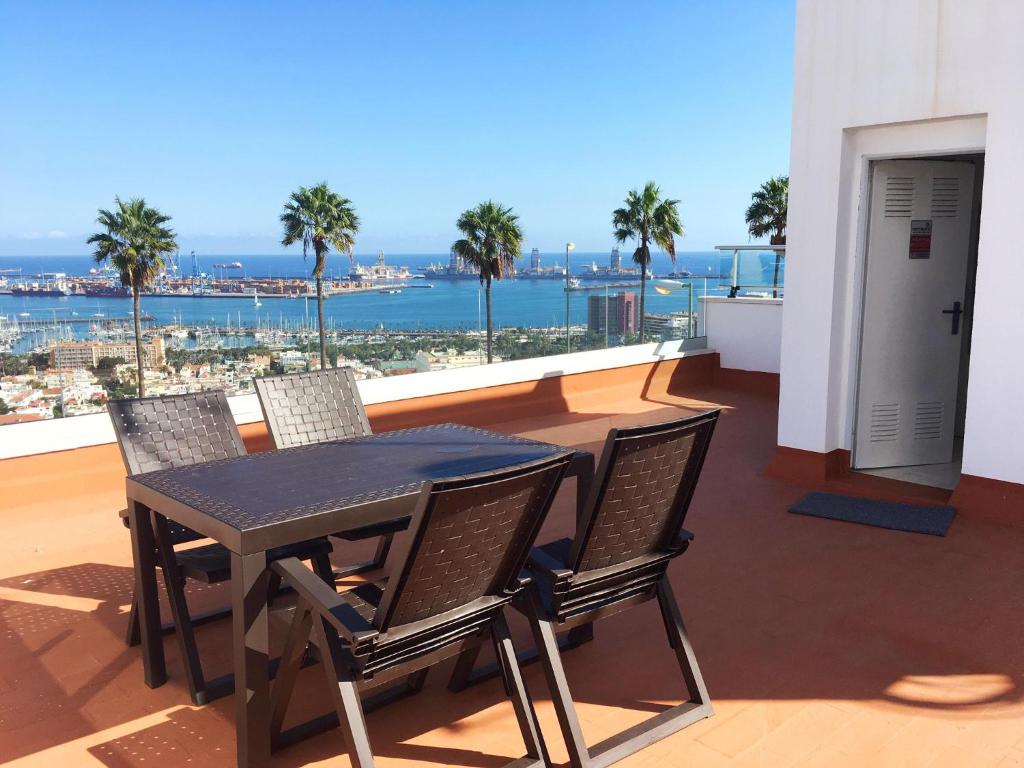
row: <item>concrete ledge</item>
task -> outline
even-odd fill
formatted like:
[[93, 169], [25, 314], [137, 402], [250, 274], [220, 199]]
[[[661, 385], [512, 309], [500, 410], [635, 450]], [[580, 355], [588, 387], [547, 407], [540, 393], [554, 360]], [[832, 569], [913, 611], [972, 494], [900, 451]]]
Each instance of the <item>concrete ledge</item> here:
[[[465, 401], [493, 401], [492, 408], [503, 408], [509, 413], [518, 413], [499, 398], [458, 395], [510, 385], [528, 385], [518, 396], [531, 391], [536, 402], [546, 397], [557, 397], [561, 385], [555, 382], [563, 377], [714, 354], [712, 349], [685, 350], [682, 340], [550, 356], [469, 368], [421, 373], [359, 381], [359, 391], [369, 414], [404, 424], [412, 412], [426, 407], [422, 399], [438, 396], [449, 396], [445, 402], [457, 403], [460, 414], [465, 410]], [[0, 428], [0, 460], [114, 443], [115, 436], [107, 414], [102, 413], [10, 425]], [[229, 397], [229, 405], [239, 426], [263, 421], [262, 413], [255, 393]], [[406, 402], [410, 403], [389, 408], [373, 408], [385, 404]], [[494, 423], [505, 419], [491, 417], [488, 423]], [[430, 418], [435, 423], [446, 419]]]

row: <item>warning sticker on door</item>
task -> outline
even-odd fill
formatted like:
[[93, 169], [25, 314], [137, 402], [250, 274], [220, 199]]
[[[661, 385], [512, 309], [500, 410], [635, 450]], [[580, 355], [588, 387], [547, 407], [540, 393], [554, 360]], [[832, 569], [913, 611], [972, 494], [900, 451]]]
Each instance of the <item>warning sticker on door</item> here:
[[931, 243], [932, 235], [932, 220], [911, 220], [911, 227], [909, 249], [909, 259], [926, 259], [930, 258]]

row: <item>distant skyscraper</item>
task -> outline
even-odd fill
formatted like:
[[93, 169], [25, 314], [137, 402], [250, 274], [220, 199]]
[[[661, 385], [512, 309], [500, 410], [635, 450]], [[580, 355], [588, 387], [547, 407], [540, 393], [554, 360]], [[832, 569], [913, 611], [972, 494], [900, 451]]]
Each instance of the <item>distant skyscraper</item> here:
[[538, 248], [533, 248], [531, 252], [530, 263], [530, 269], [533, 271], [539, 271], [541, 262], [540, 261], [540, 254]]
[[607, 328], [607, 334], [614, 336], [625, 336], [636, 332], [638, 325], [638, 302], [637, 295], [632, 292], [623, 292], [606, 297], [602, 295], [589, 295], [588, 300], [588, 331], [594, 333], [605, 333]]
[[615, 271], [621, 269], [621, 258], [619, 249], [616, 247], [612, 249], [610, 257], [610, 266], [611, 270]]
[[450, 260], [449, 267], [452, 271], [461, 269], [462, 264], [462, 259], [456, 254], [454, 250], [450, 250]]

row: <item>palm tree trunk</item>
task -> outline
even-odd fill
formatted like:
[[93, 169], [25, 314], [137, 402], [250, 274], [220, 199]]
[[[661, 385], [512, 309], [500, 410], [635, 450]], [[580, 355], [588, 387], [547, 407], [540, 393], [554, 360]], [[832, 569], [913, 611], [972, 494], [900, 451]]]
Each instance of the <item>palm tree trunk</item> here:
[[317, 302], [319, 338], [321, 370], [327, 369], [326, 339], [324, 323], [323, 292], [322, 275], [318, 274], [316, 277]]
[[641, 275], [640, 298], [639, 311], [640, 315], [639, 322], [639, 343], [644, 344], [645, 326], [645, 303], [647, 263], [641, 263]]
[[487, 361], [488, 365], [492, 363], [492, 341], [493, 335], [492, 316], [491, 293], [491, 285], [492, 281], [489, 275], [486, 280], [485, 292], [486, 314], [486, 341]]
[[[778, 298], [778, 286], [781, 257], [780, 251], [775, 251], [774, 254], [775, 259], [774, 264], [773, 287], [773, 298]], [[781, 245], [785, 244], [785, 236], [777, 233], [771, 236], [770, 241], [771, 245]]]
[[138, 397], [145, 397], [144, 372], [144, 358], [141, 323], [141, 312], [140, 291], [138, 286], [133, 285], [132, 289], [133, 299], [133, 315], [135, 338], [137, 361], [137, 383]]

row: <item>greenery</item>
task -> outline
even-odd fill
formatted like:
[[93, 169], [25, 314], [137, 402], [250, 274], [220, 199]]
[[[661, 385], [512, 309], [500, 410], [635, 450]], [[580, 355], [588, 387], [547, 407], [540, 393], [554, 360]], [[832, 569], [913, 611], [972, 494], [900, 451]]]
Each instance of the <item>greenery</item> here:
[[684, 236], [684, 229], [678, 210], [678, 200], [663, 198], [661, 190], [653, 181], [649, 181], [642, 190], [631, 190], [627, 195], [624, 206], [613, 211], [612, 220], [616, 240], [621, 243], [634, 239], [638, 240], [638, 245], [633, 255], [633, 261], [641, 267], [639, 341], [644, 344], [645, 334], [645, 302], [647, 274], [651, 261], [650, 243], [653, 242], [667, 252], [674, 265], [676, 257], [674, 235]]
[[5, 415], [11, 412], [11, 409], [6, 402], [6, 401], [0, 398], [0, 415]]
[[321, 368], [325, 368], [328, 363], [323, 305], [323, 277], [327, 255], [332, 245], [338, 252], [351, 252], [354, 246], [354, 238], [359, 228], [359, 220], [350, 200], [330, 190], [325, 181], [311, 188], [302, 187], [292, 194], [280, 217], [284, 230], [282, 244], [287, 247], [301, 240], [304, 258], [308, 258], [309, 250], [313, 251], [315, 258], [313, 273], [316, 283]]
[[142, 198], [135, 198], [126, 202], [116, 197], [114, 210], [99, 209], [97, 223], [102, 227], [102, 231], [92, 235], [87, 242], [95, 246], [93, 255], [97, 263], [108, 263], [118, 271], [122, 284], [132, 290], [134, 327], [137, 359], [137, 388], [140, 397], [145, 395], [143, 342], [142, 335], [140, 299], [141, 292], [150, 286], [164, 268], [163, 257], [176, 249], [175, 232], [164, 225], [170, 221], [170, 217], [147, 205]]
[[[773, 177], [765, 182], [751, 196], [751, 205], [746, 209], [745, 218], [751, 237], [759, 238], [770, 235], [770, 245], [784, 245], [786, 241], [786, 231], [788, 211], [788, 176]], [[773, 296], [777, 298], [780, 261], [785, 252], [775, 251], [773, 286]]]
[[453, 243], [452, 250], [467, 263], [478, 269], [481, 283], [485, 285], [486, 321], [486, 345], [487, 363], [493, 361], [492, 279], [500, 279], [514, 270], [514, 259], [519, 258], [524, 237], [516, 215], [512, 213], [512, 207], [506, 208], [493, 201], [486, 201], [475, 208], [464, 211], [457, 221], [457, 227], [464, 236]]
[[113, 371], [115, 367], [126, 363], [126, 360], [122, 356], [110, 357], [105, 356], [98, 359], [94, 371], [98, 373]]
[[43, 370], [49, 367], [49, 357], [47, 353], [40, 353], [34, 352], [26, 355], [0, 354], [0, 375], [24, 375], [29, 373], [30, 369]]

